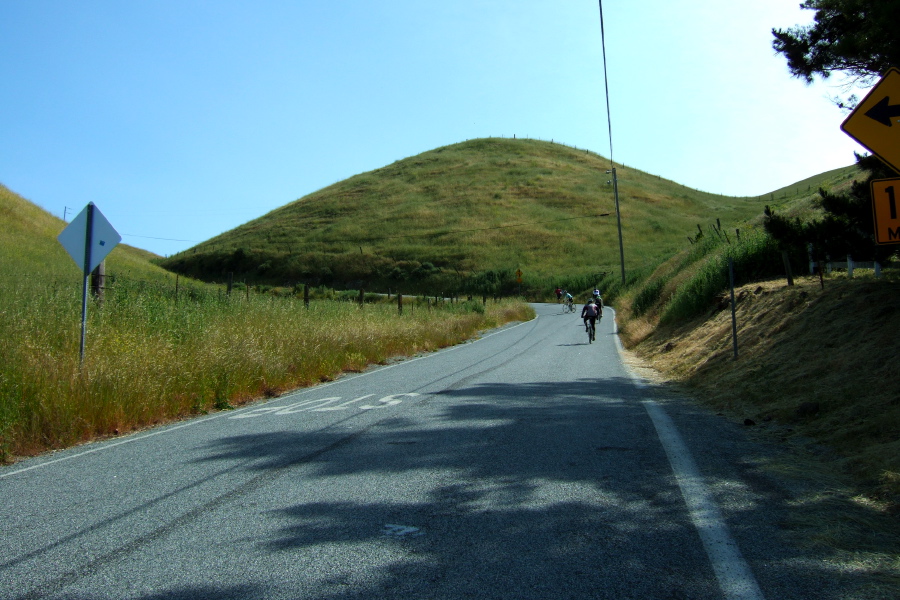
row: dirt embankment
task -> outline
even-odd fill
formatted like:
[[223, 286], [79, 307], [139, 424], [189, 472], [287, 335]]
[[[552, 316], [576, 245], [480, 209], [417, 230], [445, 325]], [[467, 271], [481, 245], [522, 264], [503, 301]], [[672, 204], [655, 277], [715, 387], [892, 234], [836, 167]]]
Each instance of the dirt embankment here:
[[632, 350], [665, 379], [688, 387], [691, 394], [729, 417], [766, 432], [781, 443], [796, 438], [810, 439], [833, 451], [835, 466], [851, 477], [867, 495], [900, 507], [900, 306], [900, 282], [860, 278], [827, 278], [823, 290], [818, 279], [806, 278], [789, 288], [783, 280], [752, 284], [736, 290], [737, 307], [738, 359], [733, 356], [731, 311], [727, 295], [703, 318], [679, 328], [658, 328], [642, 339], [625, 340]]

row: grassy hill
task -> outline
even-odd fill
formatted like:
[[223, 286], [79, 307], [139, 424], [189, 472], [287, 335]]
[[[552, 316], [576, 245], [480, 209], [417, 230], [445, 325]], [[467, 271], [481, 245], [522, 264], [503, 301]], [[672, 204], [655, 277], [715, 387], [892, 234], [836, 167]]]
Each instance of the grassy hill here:
[[[80, 270], [55, 238], [68, 224], [37, 206], [0, 184], [0, 276], [0, 282], [31, 277], [52, 281], [72, 281], [80, 285]], [[107, 271], [125, 276], [148, 281], [162, 281], [173, 276], [150, 261], [158, 256], [146, 251], [120, 243], [107, 258]]]
[[[0, 462], [102, 436], [116, 435], [138, 428], [198, 414], [332, 378], [345, 371], [358, 370], [396, 355], [407, 355], [459, 343], [480, 331], [509, 321], [530, 319], [534, 312], [524, 304], [510, 300], [483, 305], [479, 302], [432, 305], [426, 310], [416, 310], [416, 299], [407, 299], [402, 314], [394, 303], [367, 304], [364, 308], [352, 303], [314, 299], [305, 310], [301, 298], [249, 292], [228, 295], [219, 287], [182, 278], [176, 287], [174, 275], [147, 261], [153, 255], [127, 246], [119, 246], [109, 255], [104, 300], [90, 298], [84, 358], [80, 357], [82, 282], [81, 272], [55, 238], [66, 224], [7, 189], [0, 186], [0, 421]], [[344, 326], [352, 318], [355, 327]]]
[[[609, 160], [590, 152], [544, 141], [490, 138], [468, 141], [432, 150], [350, 178], [296, 200], [261, 217], [160, 262], [166, 268], [196, 277], [221, 281], [232, 271], [236, 280], [276, 284], [304, 282], [340, 286], [421, 291], [495, 291], [499, 287], [510, 288], [517, 268], [524, 272], [524, 290], [534, 295], [560, 285], [573, 289], [594, 285], [602, 272], [619, 272], [619, 250]], [[720, 220], [724, 228], [733, 228], [762, 213], [764, 205], [813, 193], [820, 183], [831, 185], [855, 172], [855, 166], [831, 172], [771, 195], [749, 198], [730, 197], [701, 192], [619, 164], [618, 173], [626, 267], [629, 271], [655, 264], [684, 248], [699, 225]]]

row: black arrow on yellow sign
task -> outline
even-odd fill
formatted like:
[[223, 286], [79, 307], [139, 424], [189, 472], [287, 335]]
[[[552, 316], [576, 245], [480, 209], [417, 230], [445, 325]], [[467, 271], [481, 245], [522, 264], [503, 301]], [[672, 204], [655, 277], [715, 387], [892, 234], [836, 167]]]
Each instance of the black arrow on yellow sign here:
[[900, 117], [900, 104], [890, 105], [890, 96], [886, 96], [864, 114], [874, 120], [887, 126], [891, 127], [893, 123], [891, 119], [894, 117]]

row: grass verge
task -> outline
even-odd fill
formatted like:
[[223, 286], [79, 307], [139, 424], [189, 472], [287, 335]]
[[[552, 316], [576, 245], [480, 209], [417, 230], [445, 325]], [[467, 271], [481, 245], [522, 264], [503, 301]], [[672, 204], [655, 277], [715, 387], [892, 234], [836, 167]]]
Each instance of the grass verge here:
[[443, 348], [474, 336], [479, 330], [534, 316], [529, 306], [517, 302], [445, 304], [436, 308], [408, 301], [401, 316], [393, 303], [359, 305], [349, 302], [313, 301], [307, 310], [299, 299], [252, 294], [225, 295], [200, 289], [177, 300], [168, 288], [120, 279], [109, 288], [104, 306], [90, 305], [85, 362], [79, 366], [80, 288], [69, 284], [49, 284], [36, 280], [4, 278], [0, 281], [3, 317], [0, 326], [0, 459], [35, 453], [233, 405], [333, 378], [344, 371], [358, 371], [393, 356]]

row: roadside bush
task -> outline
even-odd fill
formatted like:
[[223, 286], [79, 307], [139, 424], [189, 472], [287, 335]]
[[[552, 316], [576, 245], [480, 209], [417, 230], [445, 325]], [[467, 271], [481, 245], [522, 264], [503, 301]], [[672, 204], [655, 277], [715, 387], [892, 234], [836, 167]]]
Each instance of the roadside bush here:
[[667, 277], [661, 277], [654, 280], [647, 282], [637, 293], [632, 303], [632, 311], [635, 316], [640, 316], [644, 314], [654, 305], [660, 300], [663, 289], [670, 279]]
[[728, 288], [729, 282], [728, 264], [729, 258], [734, 259], [735, 285], [783, 275], [783, 265], [777, 243], [765, 233], [756, 231], [744, 235], [739, 243], [721, 245], [709, 256], [692, 277], [677, 289], [661, 315], [660, 323], [671, 324], [689, 319], [704, 313], [710, 306], [718, 295]]

